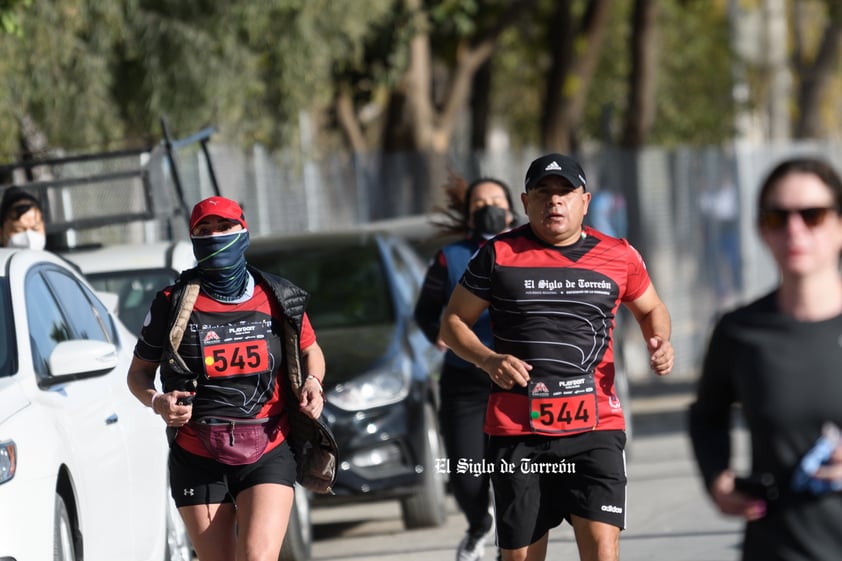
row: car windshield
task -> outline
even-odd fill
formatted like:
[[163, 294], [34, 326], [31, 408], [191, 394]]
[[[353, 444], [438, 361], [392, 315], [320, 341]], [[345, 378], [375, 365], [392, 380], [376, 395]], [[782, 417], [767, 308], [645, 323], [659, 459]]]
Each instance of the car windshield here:
[[374, 242], [363, 245], [349, 245], [333, 244], [328, 247], [287, 248], [248, 256], [248, 263], [258, 269], [284, 277], [309, 292], [312, 296], [307, 308], [307, 313], [313, 326], [318, 329], [339, 328], [390, 323], [394, 321], [390, 292], [379, 251]]
[[15, 345], [14, 336], [14, 328], [10, 298], [9, 297], [9, 287], [7, 278], [3, 277], [0, 280], [0, 310], [2, 310], [2, 317], [0, 317], [0, 377], [11, 376], [16, 369]]
[[88, 274], [87, 278], [92, 286], [99, 291], [115, 293], [119, 296], [118, 316], [126, 327], [135, 335], [139, 334], [145, 317], [157, 292], [174, 282], [177, 276], [174, 271], [167, 269], [150, 269], [146, 270], [120, 271]]

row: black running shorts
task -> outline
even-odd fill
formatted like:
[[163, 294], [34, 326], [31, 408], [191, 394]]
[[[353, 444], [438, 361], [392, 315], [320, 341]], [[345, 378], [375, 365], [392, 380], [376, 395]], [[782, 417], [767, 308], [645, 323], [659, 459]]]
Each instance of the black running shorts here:
[[254, 463], [238, 466], [227, 465], [186, 451], [176, 444], [171, 447], [169, 458], [169, 465], [171, 492], [177, 507], [183, 506], [232, 502], [242, 490], [258, 484], [273, 483], [293, 487], [296, 477], [296, 463], [289, 444], [285, 441], [267, 453]]
[[590, 520], [604, 522], [624, 529], [626, 520], [626, 476], [624, 448], [626, 441], [625, 431], [592, 431], [591, 432], [561, 437], [537, 435], [513, 436], [491, 436], [488, 445], [488, 459], [495, 468], [491, 476], [495, 503], [498, 546], [505, 549], [515, 549], [527, 546], [537, 541], [552, 528], [574, 515]]

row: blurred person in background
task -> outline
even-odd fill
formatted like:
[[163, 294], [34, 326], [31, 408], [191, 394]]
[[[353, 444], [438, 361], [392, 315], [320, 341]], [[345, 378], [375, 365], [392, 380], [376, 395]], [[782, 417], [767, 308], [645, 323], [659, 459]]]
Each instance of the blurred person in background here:
[[[842, 556], [842, 457], [837, 427], [842, 426], [842, 374], [842, 279], [839, 268], [842, 249], [842, 178], [825, 160], [801, 156], [778, 163], [762, 184], [757, 203], [759, 235], [776, 263], [779, 279], [775, 289], [753, 302], [725, 314], [716, 325], [709, 342], [695, 401], [689, 410], [689, 430], [698, 467], [709, 495], [721, 513], [746, 519], [742, 556], [743, 561], [832, 561]], [[739, 477], [732, 471], [730, 435], [733, 404], [739, 404], [752, 443], [750, 473]]]
[[[318, 420], [323, 408], [324, 356], [304, 310], [309, 294], [284, 279], [247, 266], [245, 256], [250, 237], [243, 211], [235, 201], [221, 197], [211, 197], [196, 204], [190, 218], [190, 235], [198, 267], [182, 273], [178, 281], [157, 294], [144, 323], [127, 377], [132, 393], [165, 422], [171, 441], [169, 464], [171, 492], [201, 561], [277, 561], [290, 518], [297, 465], [290, 441], [297, 426], [298, 412], [310, 419]], [[177, 314], [185, 317], [181, 303], [196, 279], [200, 287], [183, 326], [183, 339], [177, 344], [172, 343]], [[153, 384], [160, 365], [162, 393]]]
[[[626, 523], [625, 417], [614, 387], [613, 339], [614, 319], [621, 302], [634, 314], [648, 347], [651, 369], [660, 376], [670, 373], [674, 362], [669, 314], [651, 282], [641, 255], [627, 242], [582, 225], [591, 197], [581, 165], [569, 156], [553, 153], [535, 159], [527, 169], [521, 201], [529, 223], [492, 238], [472, 257], [445, 310], [441, 328], [442, 338], [459, 357], [480, 367], [492, 381], [484, 428], [489, 437], [487, 459], [495, 468], [491, 474], [498, 542], [504, 561], [540, 561], [546, 558], [549, 531], [566, 520], [573, 527], [580, 558], [584, 561], [618, 561], [619, 536]], [[494, 346], [486, 345], [472, 329], [486, 309], [490, 314]]]
[[[453, 495], [468, 524], [466, 534], [457, 546], [456, 561], [475, 561], [482, 558], [487, 537], [493, 525], [490, 503], [489, 474], [459, 473], [456, 468], [459, 461], [480, 465], [485, 458], [486, 442], [483, 425], [491, 385], [487, 375], [479, 368], [463, 360], [447, 348], [439, 335], [442, 313], [470, 258], [487, 240], [511, 227], [516, 219], [508, 186], [499, 179], [483, 177], [468, 184], [460, 177], [452, 175], [445, 187], [448, 204], [444, 214], [450, 221], [438, 224], [443, 235], [456, 235], [462, 238], [439, 249], [427, 271], [414, 313], [417, 322], [429, 340], [446, 353], [440, 380], [440, 426], [448, 457], [451, 461], [450, 484]], [[490, 320], [487, 312], [481, 316], [473, 327], [479, 338], [488, 345], [492, 344]]]
[[0, 245], [7, 247], [42, 250], [46, 247], [46, 233], [41, 206], [36, 197], [15, 185], [4, 190], [2, 200], [0, 204], [0, 217], [2, 217], [2, 229], [0, 229]]
[[704, 237], [708, 267], [707, 271], [711, 276], [716, 289], [717, 305], [719, 309], [731, 307], [742, 289], [742, 262], [740, 252], [740, 204], [738, 187], [730, 170], [726, 169], [721, 172], [722, 177], [719, 183], [705, 188], [699, 198], [699, 207], [703, 215]]
[[627, 234], [627, 215], [625, 198], [622, 194], [604, 186], [594, 193], [589, 206], [589, 210], [585, 220], [586, 224], [603, 233], [613, 237], [625, 238]]

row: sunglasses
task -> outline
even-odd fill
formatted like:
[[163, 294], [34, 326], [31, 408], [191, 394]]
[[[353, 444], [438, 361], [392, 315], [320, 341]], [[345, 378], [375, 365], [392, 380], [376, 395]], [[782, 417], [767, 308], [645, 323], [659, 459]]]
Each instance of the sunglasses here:
[[780, 230], [787, 226], [790, 214], [798, 214], [805, 225], [809, 227], [816, 227], [823, 223], [830, 213], [834, 213], [839, 210], [834, 207], [814, 207], [794, 209], [790, 209], [770, 207], [770, 208], [761, 209], [759, 216], [759, 222], [760, 226], [773, 230]]

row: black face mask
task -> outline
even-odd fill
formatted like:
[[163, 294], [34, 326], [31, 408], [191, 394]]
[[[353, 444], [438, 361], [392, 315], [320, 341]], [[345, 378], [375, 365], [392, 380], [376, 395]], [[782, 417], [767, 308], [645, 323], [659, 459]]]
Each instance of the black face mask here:
[[248, 230], [241, 230], [231, 233], [212, 236], [197, 237], [191, 238], [194, 254], [197, 260], [199, 275], [202, 286], [208, 294], [219, 301], [228, 302], [236, 300], [244, 294], [248, 281], [248, 274], [246, 266], [245, 252], [249, 245], [250, 238]]
[[475, 236], [480, 236], [486, 238], [491, 237], [503, 231], [507, 226], [507, 212], [505, 209], [491, 205], [487, 205], [478, 209], [472, 214], [473, 230]]

